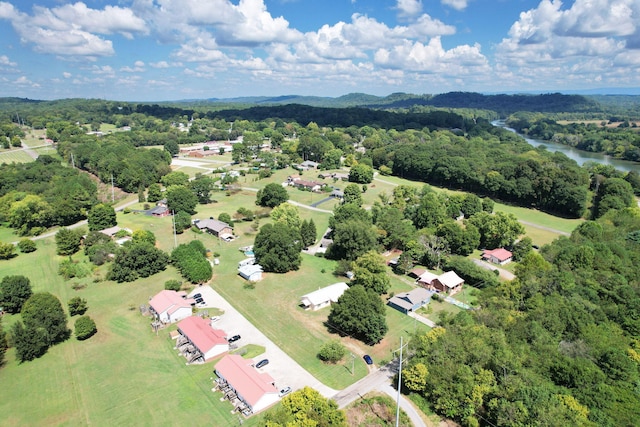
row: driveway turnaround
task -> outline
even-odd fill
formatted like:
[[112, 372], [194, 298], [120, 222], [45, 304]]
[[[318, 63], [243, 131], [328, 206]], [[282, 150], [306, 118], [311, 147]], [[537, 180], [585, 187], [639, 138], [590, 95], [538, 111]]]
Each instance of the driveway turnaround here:
[[257, 362], [263, 359], [268, 359], [269, 363], [264, 367], [257, 370], [261, 372], [266, 372], [274, 378], [277, 388], [282, 389], [289, 385], [294, 391], [307, 386], [312, 387], [325, 397], [330, 398], [338, 392], [320, 382], [269, 339], [251, 323], [217, 292], [208, 285], [204, 285], [195, 288], [190, 294], [201, 293], [207, 307], [217, 307], [225, 312], [219, 319], [212, 324], [214, 328], [224, 330], [228, 336], [240, 335], [241, 339], [234, 343], [240, 348], [248, 344], [255, 344], [265, 347], [266, 352], [255, 357], [254, 361]]

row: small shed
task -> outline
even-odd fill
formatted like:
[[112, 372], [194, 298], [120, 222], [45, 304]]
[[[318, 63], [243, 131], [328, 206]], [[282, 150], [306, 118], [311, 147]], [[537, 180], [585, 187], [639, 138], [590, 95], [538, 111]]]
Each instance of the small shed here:
[[251, 265], [247, 265], [243, 266], [238, 269], [239, 275], [246, 280], [253, 282], [257, 281], [262, 280], [263, 267], [258, 264], [253, 264]]

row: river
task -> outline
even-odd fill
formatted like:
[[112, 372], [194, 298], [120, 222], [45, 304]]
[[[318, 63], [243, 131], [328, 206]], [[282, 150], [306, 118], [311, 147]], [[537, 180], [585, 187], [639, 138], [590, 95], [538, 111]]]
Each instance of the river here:
[[[599, 163], [613, 166], [617, 169], [625, 172], [634, 171], [640, 174], [640, 163], [616, 159], [604, 154], [585, 151], [569, 146], [552, 142], [533, 139], [521, 134], [517, 134], [524, 138], [529, 144], [535, 147], [542, 146], [546, 147], [548, 151], [557, 152], [561, 152], [571, 159], [575, 160], [579, 165], [583, 165], [586, 161], [593, 161]], [[515, 130], [506, 126], [504, 120], [497, 120], [490, 122], [495, 126], [499, 126], [512, 132], [517, 133]]]

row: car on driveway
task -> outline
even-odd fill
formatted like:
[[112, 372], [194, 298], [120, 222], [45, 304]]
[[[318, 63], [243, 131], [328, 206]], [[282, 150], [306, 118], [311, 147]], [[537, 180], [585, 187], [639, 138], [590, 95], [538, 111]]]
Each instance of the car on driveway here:
[[265, 366], [269, 363], [269, 360], [267, 359], [261, 359], [256, 365], [255, 364], [256, 368], [261, 368]]
[[371, 357], [368, 355], [364, 355], [363, 358], [367, 365], [373, 365], [373, 361]]
[[280, 390], [279, 395], [281, 397], [282, 397], [288, 394], [292, 391], [292, 388], [289, 386], [286, 387]]
[[202, 298], [202, 294], [201, 293], [197, 293], [193, 295], [193, 296], [191, 297], [195, 299]]
[[231, 343], [235, 342], [241, 339], [241, 336], [239, 335], [235, 335], [231, 337], [226, 340], [230, 343]]

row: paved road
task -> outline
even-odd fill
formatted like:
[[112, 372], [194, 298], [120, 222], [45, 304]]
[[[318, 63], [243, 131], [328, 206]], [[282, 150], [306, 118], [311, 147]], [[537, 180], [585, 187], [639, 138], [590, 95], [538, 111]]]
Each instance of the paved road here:
[[[361, 398], [366, 394], [373, 391], [380, 391], [385, 393], [395, 400], [397, 399], [397, 391], [391, 384], [392, 379], [397, 372], [397, 361], [384, 366], [374, 371], [362, 379], [336, 394], [333, 398], [341, 409], [346, 407], [353, 402]], [[402, 395], [400, 397], [400, 406], [407, 414], [415, 427], [426, 427], [425, 423], [417, 411], [406, 397]]]
[[280, 389], [290, 385], [294, 391], [308, 385], [317, 390], [324, 396], [329, 398], [335, 395], [338, 391], [327, 386], [320, 382], [268, 338], [231, 305], [228, 301], [208, 285], [204, 285], [195, 288], [190, 294], [201, 293], [207, 307], [219, 308], [225, 312], [219, 320], [213, 323], [213, 327], [224, 330], [229, 336], [237, 334], [241, 335], [241, 339], [237, 342], [238, 348], [250, 343], [265, 347], [265, 353], [256, 357], [255, 362], [265, 358], [269, 359], [269, 364], [259, 371], [266, 372], [273, 377], [276, 383], [276, 387]]
[[435, 322], [434, 322], [429, 319], [414, 312], [410, 312], [409, 311], [408, 316], [413, 318], [422, 323], [432, 328], [436, 326]]
[[513, 280], [515, 277], [515, 275], [507, 270], [498, 267], [485, 261], [477, 259], [473, 259], [472, 261], [477, 265], [483, 268], [490, 270], [498, 271], [500, 275], [500, 277], [506, 280]]

